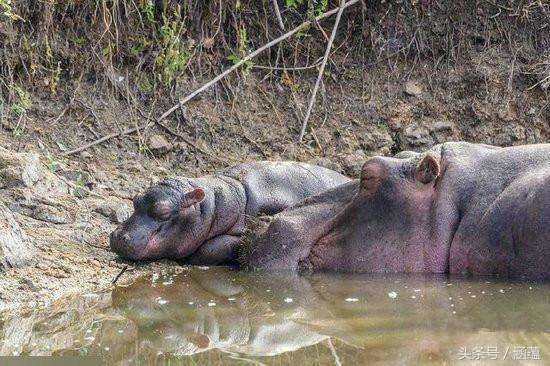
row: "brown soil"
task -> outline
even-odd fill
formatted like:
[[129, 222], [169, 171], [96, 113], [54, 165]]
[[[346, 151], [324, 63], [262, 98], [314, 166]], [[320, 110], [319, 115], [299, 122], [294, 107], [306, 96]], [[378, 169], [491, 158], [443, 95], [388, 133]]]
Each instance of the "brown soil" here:
[[[196, 176], [241, 162], [263, 159], [288, 159], [313, 162], [356, 176], [363, 161], [369, 156], [377, 154], [389, 155], [406, 149], [421, 150], [442, 141], [463, 140], [506, 146], [550, 141], [550, 104], [546, 85], [518, 75], [524, 64], [514, 53], [496, 47], [467, 48], [459, 62], [442, 64], [426, 58], [403, 61], [384, 59], [370, 65], [338, 53], [332, 58], [304, 142], [297, 144], [296, 140], [316, 71], [275, 74], [253, 69], [250, 74], [238, 74], [224, 81], [188, 104], [165, 121], [173, 133], [155, 125], [128, 136], [114, 138], [75, 155], [63, 156], [64, 152], [108, 134], [147, 123], [146, 115], [159, 116], [173, 101], [160, 99], [153, 105], [150, 100], [135, 100], [127, 84], [120, 88], [89, 81], [65, 80], [67, 94], [53, 97], [48, 92], [31, 92], [32, 106], [19, 118], [0, 118], [0, 145], [14, 152], [38, 151], [46, 169], [70, 185], [64, 194], [38, 193], [32, 190], [4, 189], [1, 194], [2, 201], [13, 207], [17, 220], [38, 248], [36, 264], [18, 269], [11, 268], [0, 273], [0, 309], [45, 303], [70, 292], [90, 291], [107, 287], [125, 265], [131, 268], [122, 277], [122, 281], [156, 267], [178, 265], [170, 261], [148, 264], [124, 263], [108, 250], [108, 235], [116, 227], [116, 209], [120, 210], [119, 221], [132, 205], [129, 199], [155, 181], [170, 176]], [[18, 202], [33, 202], [37, 207], [49, 206], [67, 216], [66, 223], [52, 223], [33, 218]], [[198, 81], [180, 81], [188, 91], [201, 85]], [[163, 137], [169, 145], [159, 147], [151, 138], [156, 135]], [[201, 151], [182, 140], [178, 134], [193, 142]], [[210, 75], [202, 77], [201, 81], [209, 81]]]

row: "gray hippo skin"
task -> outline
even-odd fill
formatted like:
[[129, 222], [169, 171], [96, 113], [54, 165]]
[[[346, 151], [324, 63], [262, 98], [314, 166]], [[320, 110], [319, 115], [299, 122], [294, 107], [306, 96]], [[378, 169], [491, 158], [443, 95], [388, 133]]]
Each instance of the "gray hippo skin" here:
[[223, 264], [236, 259], [235, 249], [240, 243], [248, 218], [263, 214], [272, 215], [308, 197], [350, 181], [350, 179], [334, 171], [325, 168], [304, 163], [290, 162], [273, 162], [264, 161], [242, 164], [215, 174], [197, 178], [169, 179], [151, 187], [142, 195], [134, 198], [134, 213], [111, 234], [110, 241], [111, 249], [123, 257], [134, 260], [147, 260], [163, 258], [186, 259], [193, 264]]
[[550, 144], [530, 145], [504, 148], [460, 142], [449, 142], [435, 147], [424, 154], [408, 154], [403, 158], [373, 157], [364, 164], [360, 181], [328, 191], [274, 217], [245, 260], [250, 268], [285, 270], [315, 269], [360, 272], [393, 272], [497, 275], [538, 279], [550, 279]]

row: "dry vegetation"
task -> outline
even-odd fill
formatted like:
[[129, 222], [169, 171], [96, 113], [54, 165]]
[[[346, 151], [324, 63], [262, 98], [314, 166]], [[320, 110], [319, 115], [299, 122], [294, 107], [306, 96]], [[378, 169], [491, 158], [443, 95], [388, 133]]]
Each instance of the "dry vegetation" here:
[[[147, 116], [158, 116], [178, 99], [246, 55], [282, 33], [271, 1], [183, 1], [152, 0], [78, 1], [18, 1], [2, 0], [1, 46], [2, 104], [2, 123], [5, 129], [25, 136], [26, 118], [44, 118], [44, 114], [62, 106], [61, 113], [47, 119], [48, 124], [73, 129], [82, 112], [94, 112], [93, 107], [81, 102], [77, 96], [90, 93], [90, 87], [132, 111], [133, 123], [143, 125]], [[500, 97], [513, 102], [515, 88], [545, 98], [550, 79], [550, 3], [540, 0], [514, 1], [407, 1], [363, 1], [345, 12], [326, 76], [324, 103], [331, 96], [326, 89], [362, 83], [361, 91], [341, 89], [338, 94], [353, 93], [364, 100], [373, 100], [376, 84], [370, 77], [381, 76], [380, 81], [405, 81], [419, 74], [431, 88], [445, 88], [449, 85], [439, 85], [440, 71], [450, 72], [472, 61], [471, 53], [497, 52], [503, 60], [493, 59], [495, 63], [504, 63], [505, 85], [498, 85]], [[294, 107], [293, 115], [280, 117], [291, 132], [295, 132], [301, 118], [301, 99], [307, 96], [330, 30], [332, 19], [298, 33], [295, 37], [272, 48], [253, 61], [246, 63], [239, 74], [217, 85], [205, 98], [217, 105], [215, 110], [236, 119], [250, 83], [257, 84], [270, 99], [282, 97]], [[282, 22], [287, 29], [338, 5], [339, 1], [317, 0], [280, 0]], [[97, 109], [85, 122], [95, 128], [98, 135], [106, 135], [113, 126], [102, 126], [104, 117]], [[485, 84], [488, 89], [492, 81], [481, 65], [477, 70], [470, 70], [470, 84]], [[174, 117], [177, 127], [188, 118], [183, 110]], [[76, 143], [95, 138], [91, 131], [70, 142]], [[482, 97], [483, 90], [463, 90]], [[116, 124], [129, 125], [128, 118], [120, 118]], [[310, 134], [309, 141], [315, 143], [315, 134]], [[423, 76], [422, 69], [428, 65], [430, 69]], [[405, 146], [393, 146], [394, 151]], [[469, 85], [479, 89], [483, 85]]]

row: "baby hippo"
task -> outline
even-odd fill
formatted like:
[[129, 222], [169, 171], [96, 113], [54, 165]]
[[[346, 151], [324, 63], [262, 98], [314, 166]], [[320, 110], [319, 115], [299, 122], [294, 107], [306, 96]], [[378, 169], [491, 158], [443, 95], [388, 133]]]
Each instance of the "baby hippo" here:
[[295, 162], [276, 162], [262, 161], [242, 164], [211, 175], [198, 178], [169, 179], [152, 186], [142, 195], [134, 199], [134, 214], [110, 234], [110, 245], [112, 250], [121, 256], [133, 260], [148, 260], [164, 258], [177, 259], [186, 259], [193, 264], [221, 264], [233, 262], [237, 257], [236, 249], [245, 230], [247, 219], [261, 215], [273, 215], [306, 198], [348, 182], [350, 179], [336, 172], [319, 166]]

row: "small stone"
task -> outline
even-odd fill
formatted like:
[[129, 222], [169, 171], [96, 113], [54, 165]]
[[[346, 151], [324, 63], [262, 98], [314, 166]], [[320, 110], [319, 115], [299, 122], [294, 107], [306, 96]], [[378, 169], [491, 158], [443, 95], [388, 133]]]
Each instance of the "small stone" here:
[[34, 208], [30, 215], [34, 219], [46, 222], [57, 224], [66, 224], [72, 221], [69, 215], [64, 210], [57, 207], [42, 204]]
[[418, 83], [414, 81], [409, 81], [405, 83], [405, 87], [404, 90], [407, 95], [418, 97], [422, 94], [423, 90], [422, 86]]
[[42, 178], [41, 164], [37, 153], [15, 153], [0, 146], [0, 187], [16, 187], [18, 186], [31, 187]]
[[122, 223], [130, 217], [132, 211], [131, 207], [127, 204], [123, 202], [117, 200], [110, 202], [105, 202], [94, 208], [94, 211], [110, 219], [113, 223], [118, 224]]
[[121, 204], [115, 208], [115, 210], [114, 221], [118, 224], [120, 224], [127, 220], [131, 215], [131, 208], [124, 204]]
[[432, 130], [436, 132], [452, 131], [453, 125], [450, 121], [442, 120], [438, 121], [436, 121], [431, 127]]
[[19, 225], [11, 212], [6, 206], [0, 203], [0, 268], [5, 267], [19, 267], [34, 263], [36, 249]]
[[434, 141], [429, 132], [425, 127], [419, 126], [414, 123], [405, 128], [403, 133], [404, 141], [405, 148], [410, 148], [413, 150], [420, 148], [430, 147], [434, 145]]
[[345, 154], [342, 159], [342, 165], [345, 173], [352, 177], [360, 177], [361, 171], [363, 165], [367, 159], [367, 157], [361, 149], [351, 154]]
[[90, 259], [89, 262], [92, 265], [96, 267], [102, 267], [101, 264], [98, 260], [94, 259]]
[[91, 159], [93, 156], [90, 152], [86, 151], [82, 151], [80, 154], [80, 157], [84, 159]]
[[172, 150], [173, 146], [173, 145], [166, 140], [165, 137], [159, 134], [154, 134], [156, 135], [152, 135], [149, 139], [149, 143], [148, 144], [149, 148], [153, 153], [164, 154]]
[[394, 142], [388, 130], [388, 126], [383, 126], [364, 135], [362, 143], [363, 148], [370, 153], [377, 155], [387, 155], [391, 150], [391, 148]]

